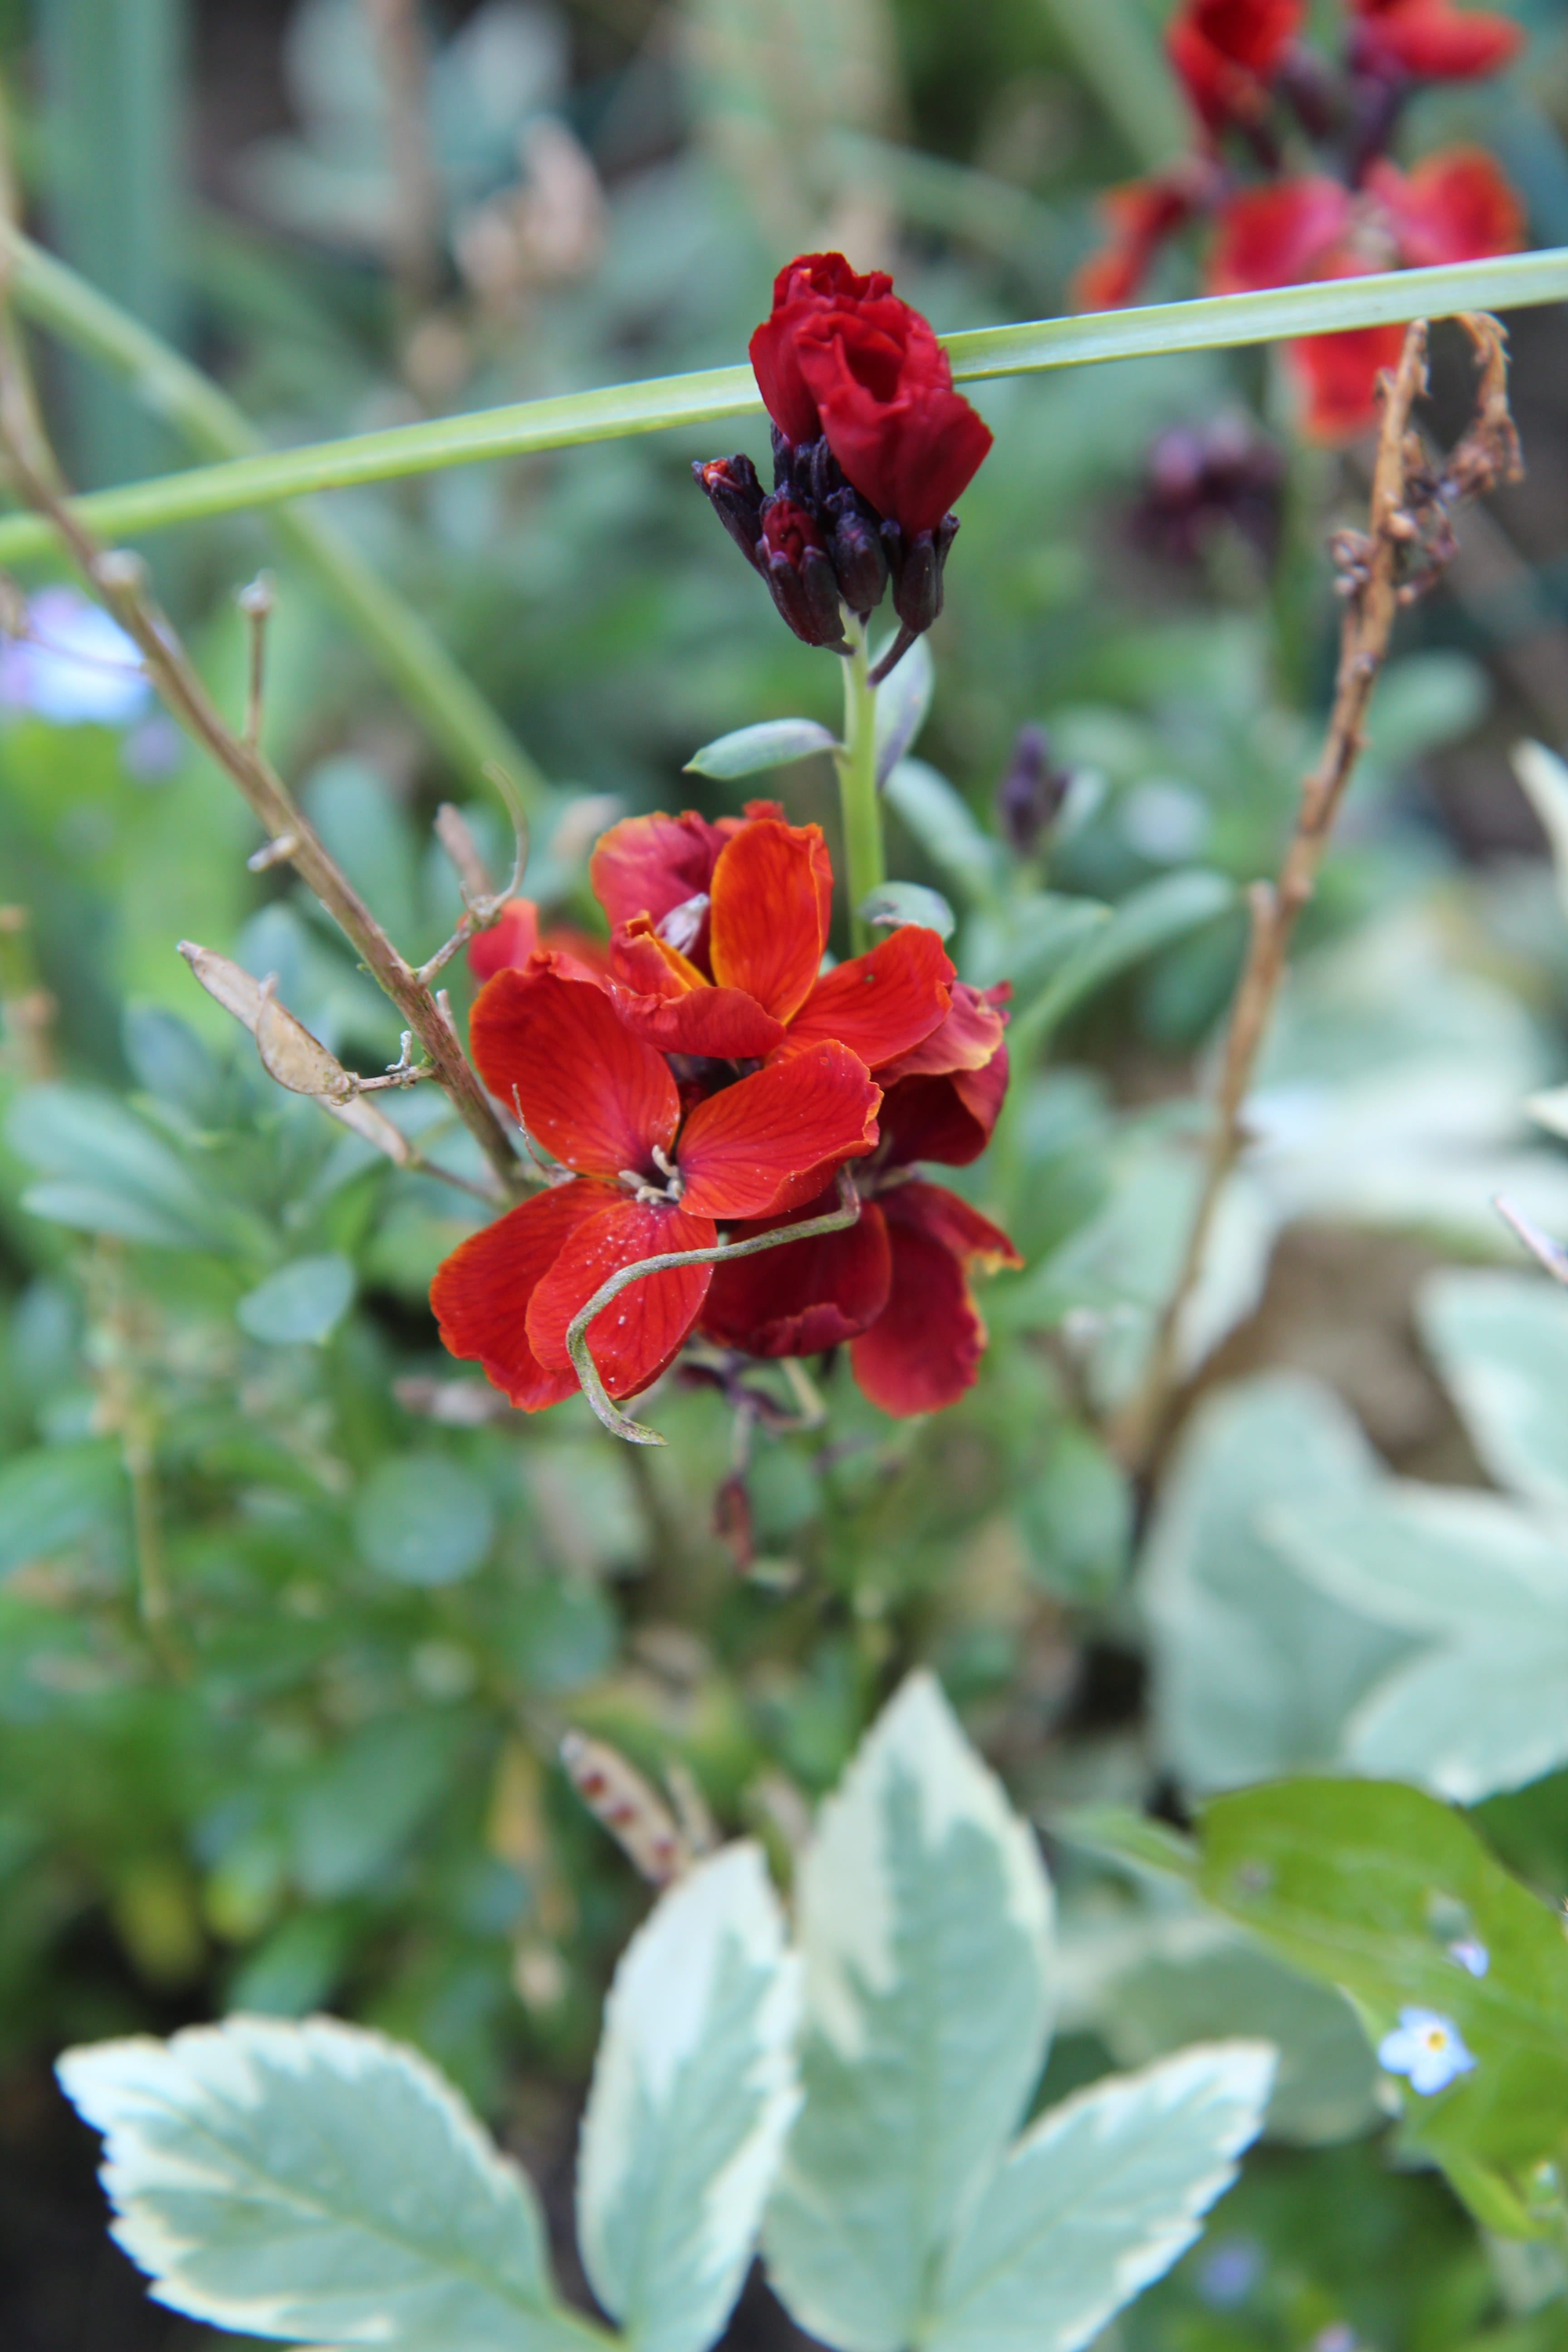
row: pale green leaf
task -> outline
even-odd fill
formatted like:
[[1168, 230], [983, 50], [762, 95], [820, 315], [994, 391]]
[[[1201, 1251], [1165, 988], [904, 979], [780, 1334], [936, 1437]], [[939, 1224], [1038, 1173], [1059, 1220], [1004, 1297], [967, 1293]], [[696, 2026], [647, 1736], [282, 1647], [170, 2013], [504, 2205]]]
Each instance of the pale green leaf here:
[[281, 1268], [238, 1301], [236, 1318], [252, 1338], [277, 1344], [323, 1342], [338, 1323], [353, 1297], [353, 1269], [346, 1258], [335, 1253], [295, 1261]]
[[806, 1968], [805, 2099], [763, 2232], [771, 2276], [797, 2323], [845, 2352], [896, 2352], [920, 2335], [934, 2261], [1026, 2109], [1046, 2047], [1051, 1895], [1034, 1836], [964, 1738], [935, 1680], [922, 1672], [908, 1680], [866, 1738], [837, 1793], [828, 1801], [799, 1870], [799, 1935]]
[[229, 1248], [248, 1236], [253, 1220], [205, 1192], [164, 1139], [110, 1096], [63, 1083], [33, 1087], [16, 1097], [6, 1123], [7, 1139], [20, 1158], [44, 1173], [47, 1181], [31, 1187], [25, 1202], [34, 1213], [78, 1227], [170, 1246]]
[[360, 1550], [372, 1566], [398, 1582], [431, 1587], [450, 1584], [471, 1573], [487, 1557], [495, 1535], [495, 1512], [484, 1486], [457, 1462], [431, 1451], [383, 1459], [370, 1475], [354, 1507], [353, 1525]]
[[954, 929], [955, 919], [950, 905], [939, 893], [924, 886], [902, 881], [886, 882], [866, 898], [857, 911], [870, 928], [889, 929], [912, 923], [934, 930], [939, 938], [945, 940]]
[[879, 788], [884, 786], [899, 761], [904, 758], [917, 740], [929, 711], [934, 688], [934, 668], [927, 638], [923, 635], [916, 639], [876, 692], [875, 720], [876, 776]]
[[117, 1447], [108, 1439], [40, 1447], [16, 1454], [0, 1468], [0, 1575], [71, 1546], [96, 1528], [113, 1523], [122, 1511], [124, 1475]]
[[1020, 2141], [986, 2190], [941, 2270], [934, 2320], [921, 2340], [933, 2352], [1076, 2352], [1145, 2286], [1163, 2274], [1198, 2234], [1203, 2215], [1235, 2177], [1237, 2157], [1258, 2132], [1274, 2071], [1274, 2052], [1268, 2043], [1238, 2041], [1192, 2048], [1131, 2076], [1111, 2077], [1048, 2112]]
[[904, 758], [891, 769], [885, 788], [885, 798], [933, 862], [967, 897], [983, 901], [994, 893], [997, 879], [997, 847], [982, 830], [962, 796], [944, 776], [922, 760]]
[[1551, 849], [1560, 898], [1568, 910], [1568, 764], [1542, 743], [1526, 740], [1516, 745], [1511, 756], [1514, 772], [1547, 835]]
[[1226, 877], [1199, 867], [1161, 877], [1133, 892], [1115, 908], [1110, 920], [1092, 932], [1074, 954], [1068, 958], [1016, 1021], [1017, 1033], [1034, 1047], [1081, 1002], [1151, 955], [1225, 913], [1236, 903], [1235, 885]]
[[785, 1951], [784, 1920], [759, 1849], [748, 1843], [725, 1848], [668, 1892], [622, 1958], [612, 1986], [583, 2132], [578, 2170], [578, 2219], [584, 2264], [600, 2302], [624, 2326], [637, 2352], [700, 2352], [720, 2336], [751, 2262], [761, 2215], [799, 2098], [793, 2051], [798, 2011], [797, 1966]]
[[1424, 1284], [1417, 1305], [1422, 1329], [1486, 1467], [1499, 1483], [1537, 1505], [1568, 1507], [1568, 1294], [1536, 1273], [1456, 1270], [1436, 1273]]
[[321, 2018], [300, 2024], [237, 2016], [218, 2026], [188, 2028], [165, 2043], [142, 2037], [71, 2050], [59, 2063], [61, 2082], [79, 2110], [107, 2138], [104, 2182], [117, 2215], [113, 2233], [170, 2307], [221, 2326], [286, 2340], [374, 2345], [411, 2352], [559, 2352], [602, 2338], [552, 2305], [538, 2205], [521, 2173], [498, 2153], [458, 2096], [424, 2059], [373, 2032]]
[[686, 762], [686, 772], [727, 781], [783, 765], [814, 754], [837, 749], [837, 740], [829, 729], [809, 719], [795, 718], [763, 722], [731, 732], [702, 747]]

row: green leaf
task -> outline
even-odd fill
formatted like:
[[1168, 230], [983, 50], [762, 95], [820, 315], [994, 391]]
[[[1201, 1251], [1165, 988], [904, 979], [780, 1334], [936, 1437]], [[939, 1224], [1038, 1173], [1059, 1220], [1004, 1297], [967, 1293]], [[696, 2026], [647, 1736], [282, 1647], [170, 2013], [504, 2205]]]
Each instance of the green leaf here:
[[339, 1254], [331, 1254], [296, 1260], [270, 1276], [237, 1302], [236, 1318], [252, 1338], [277, 1344], [322, 1343], [337, 1325], [353, 1297], [354, 1278], [353, 1265]]
[[1293, 1566], [1345, 1607], [1432, 1644], [1378, 1681], [1361, 1700], [1346, 1726], [1342, 1754], [1363, 1771], [1417, 1780], [1464, 1803], [1521, 1785], [1568, 1760], [1568, 1551], [1556, 1530], [1495, 1494], [1388, 1480], [1358, 1497], [1306, 1499], [1266, 1516], [1265, 1532]]
[[1408, 1646], [1360, 1610], [1303, 1578], [1265, 1534], [1264, 1514], [1291, 1515], [1327, 1495], [1352, 1497], [1374, 1486], [1377, 1463], [1353, 1418], [1327, 1388], [1300, 1375], [1279, 1372], [1210, 1396], [1193, 1417], [1161, 1495], [1145, 1545], [1137, 1589], [1152, 1632], [1153, 1711], [1157, 1753], [1190, 1789], [1208, 1790], [1338, 1759], [1346, 1717], [1377, 1677]]
[[174, 1247], [229, 1249], [249, 1238], [253, 1222], [234, 1207], [206, 1195], [166, 1142], [113, 1097], [74, 1086], [55, 1084], [31, 1088], [17, 1097], [5, 1126], [8, 1139], [20, 1159], [46, 1171], [50, 1181], [30, 1187], [23, 1202], [33, 1213], [79, 1228]]
[[1568, 1505], [1568, 1427], [1563, 1412], [1568, 1392], [1568, 1294], [1540, 1276], [1520, 1272], [1445, 1270], [1427, 1278], [1419, 1296], [1418, 1313], [1423, 1334], [1457, 1402], [1483, 1464], [1497, 1482], [1531, 1502], [1550, 1507]]
[[205, 1122], [214, 1117], [222, 1095], [222, 1076], [205, 1043], [183, 1019], [161, 1005], [147, 1003], [128, 1006], [123, 1024], [126, 1054], [136, 1077], [149, 1094], [184, 1112], [194, 1121]]
[[879, 789], [884, 786], [899, 761], [904, 758], [918, 737], [928, 714], [934, 688], [934, 667], [927, 638], [921, 635], [915, 641], [875, 693], [875, 772]]
[[798, 1883], [799, 1938], [806, 1970], [805, 2100], [763, 2231], [772, 2280], [798, 2324], [846, 2352], [894, 2352], [922, 2336], [933, 2263], [1025, 2111], [1046, 2047], [1051, 1901], [1035, 1838], [965, 1740], [934, 1678], [911, 1675], [866, 1737], [801, 1863]]
[[933, 929], [942, 940], [950, 937], [956, 922], [951, 907], [939, 893], [921, 885], [897, 881], [885, 883], [868, 896], [857, 911], [864, 921], [875, 929], [894, 929], [910, 923]]
[[495, 1533], [494, 1509], [482, 1485], [450, 1458], [431, 1451], [379, 1462], [366, 1482], [354, 1508], [354, 1530], [359, 1548], [370, 1564], [395, 1581], [420, 1586], [441, 1586], [459, 1580], [479, 1567], [489, 1553]]
[[997, 846], [985, 836], [965, 802], [945, 777], [923, 761], [901, 759], [888, 776], [885, 798], [935, 864], [971, 898], [984, 901], [994, 892], [997, 877]]
[[1050, 1820], [1052, 1833], [1091, 1853], [1127, 1865], [1138, 1874], [1190, 1884], [1195, 1876], [1198, 1854], [1191, 1840], [1163, 1822], [1118, 1805], [1098, 1804], [1072, 1808]]
[[1161, 877], [1131, 894], [1116, 907], [1110, 922], [1100, 928], [1063, 964], [1016, 1021], [1016, 1034], [1033, 1049], [1087, 996], [1105, 986], [1137, 963], [1232, 908], [1236, 901], [1236, 886], [1226, 877], [1202, 868]]
[[699, 750], [685, 764], [685, 772], [727, 780], [777, 767], [821, 752], [831, 752], [838, 748], [837, 740], [828, 728], [808, 719], [795, 718], [763, 722], [731, 732]]
[[405, 1845], [451, 1782], [459, 1750], [459, 1727], [451, 1712], [426, 1708], [377, 1718], [357, 1727], [312, 1767], [288, 1807], [293, 1875], [304, 1894], [316, 1903], [366, 1891], [387, 1879]]
[[702, 2352], [721, 2336], [751, 2261], [762, 2212], [798, 2101], [793, 2046], [798, 2014], [796, 1964], [786, 1955], [784, 1920], [759, 1849], [749, 1843], [725, 1848], [668, 1892], [622, 1957], [611, 1989], [583, 2131], [578, 2167], [578, 2221], [584, 2265], [601, 2305], [622, 2324], [636, 2352]]
[[[1201, 1811], [1202, 1890], [1209, 1901], [1308, 1972], [1350, 1994], [1374, 2040], [1394, 2027], [1402, 2006], [1424, 2006], [1453, 2021], [1478, 2064], [1436, 2095], [1406, 2095], [1405, 2128], [1412, 2144], [1443, 2163], [1452, 2157], [1510, 2175], [1560, 2149], [1568, 2102], [1568, 1948], [1557, 1916], [1506, 1874], [1453, 1808], [1410, 1788], [1371, 1781], [1300, 1779], [1211, 1800]], [[1451, 1948], [1461, 1940], [1479, 1944], [1488, 1956], [1485, 1975], [1473, 1976]]]
[[1511, 756], [1514, 772], [1549, 839], [1560, 900], [1568, 909], [1568, 766], [1558, 755], [1538, 742], [1523, 740], [1515, 747]]
[[73, 1545], [98, 1528], [116, 1522], [122, 1512], [123, 1477], [117, 1448], [108, 1440], [42, 1447], [18, 1454], [0, 1468], [0, 1575]]
[[932, 2352], [1078, 2352], [1127, 2302], [1165, 2272], [1199, 2233], [1203, 2214], [1235, 2178], [1237, 2156], [1258, 2134], [1275, 2066], [1269, 2044], [1237, 2041], [1194, 2047], [1138, 2074], [1101, 2082], [1047, 2113], [1016, 2146], [942, 2265], [935, 2294], [935, 2315], [921, 2339]]
[[1041, 1442], [1042, 1466], [1017, 1496], [1013, 1512], [1026, 1546], [1031, 1577], [1047, 1590], [1073, 1601], [1104, 1599], [1125, 1573], [1132, 1532], [1132, 1500], [1127, 1477], [1097, 1436], [1079, 1423], [1064, 1421]]
[[218, 2026], [185, 2029], [166, 2043], [142, 2037], [69, 2051], [58, 2070], [69, 2097], [108, 2140], [104, 2183], [118, 2217], [113, 2233], [171, 2308], [223, 2327], [295, 2341], [380, 2344], [402, 2352], [559, 2352], [605, 2339], [552, 2303], [538, 2204], [521, 2173], [495, 2149], [458, 2095], [421, 2057], [367, 2031], [320, 2018], [302, 2024], [238, 2017]]

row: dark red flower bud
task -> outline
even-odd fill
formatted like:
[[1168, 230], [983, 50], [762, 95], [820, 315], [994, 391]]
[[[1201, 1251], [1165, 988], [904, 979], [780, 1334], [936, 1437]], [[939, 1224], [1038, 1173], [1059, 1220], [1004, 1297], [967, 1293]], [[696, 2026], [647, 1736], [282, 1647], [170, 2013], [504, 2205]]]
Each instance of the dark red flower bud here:
[[808, 645], [838, 646], [844, 643], [838, 587], [825, 542], [811, 512], [786, 495], [778, 494], [763, 508], [759, 561], [780, 613], [793, 631]]
[[862, 620], [879, 604], [889, 583], [889, 562], [881, 536], [879, 517], [847, 486], [833, 494], [827, 503], [831, 524], [830, 551], [843, 600]]
[[764, 569], [758, 549], [764, 494], [752, 461], [742, 453], [725, 458], [693, 462], [693, 476], [709, 499], [729, 534], [756, 569]]
[[957, 517], [948, 513], [935, 526], [909, 538], [893, 527], [884, 525], [883, 535], [893, 582], [893, 604], [900, 621], [913, 635], [928, 630], [942, 610], [942, 579], [945, 562], [959, 527]]
[[1072, 781], [1071, 772], [1060, 767], [1054, 759], [1044, 730], [1027, 724], [1018, 730], [1010, 762], [996, 793], [996, 812], [1002, 834], [1021, 856], [1031, 856], [1059, 813]]

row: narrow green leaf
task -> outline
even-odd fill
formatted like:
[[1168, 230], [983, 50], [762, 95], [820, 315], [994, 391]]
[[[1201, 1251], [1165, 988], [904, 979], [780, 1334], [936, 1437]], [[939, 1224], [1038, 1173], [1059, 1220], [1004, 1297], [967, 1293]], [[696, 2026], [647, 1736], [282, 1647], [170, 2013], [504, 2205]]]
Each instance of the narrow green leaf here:
[[237, 1319], [251, 1337], [276, 1344], [319, 1344], [327, 1339], [353, 1298], [354, 1278], [353, 1266], [339, 1254], [300, 1259], [279, 1270], [237, 1302]]
[[934, 668], [927, 639], [922, 635], [909, 649], [876, 692], [875, 719], [876, 776], [879, 788], [883, 787], [897, 763], [910, 751], [926, 719], [934, 690]]
[[301, 2024], [237, 2017], [219, 2026], [189, 2028], [164, 2043], [141, 2037], [68, 2051], [58, 2068], [68, 2095], [108, 2140], [104, 2181], [118, 2217], [113, 2233], [171, 2308], [226, 2328], [309, 2343], [375, 2343], [401, 2352], [580, 2352], [604, 2336], [552, 2304], [538, 2204], [521, 2173], [498, 2153], [458, 2095], [420, 2056], [374, 2033], [322, 2018]]
[[956, 918], [942, 895], [922, 885], [898, 881], [885, 883], [867, 898], [857, 911], [862, 919], [874, 929], [889, 929], [910, 924], [931, 929], [943, 940], [952, 935]]
[[1036, 1048], [1077, 1004], [1142, 961], [1229, 909], [1236, 903], [1236, 886], [1226, 877], [1202, 868], [1160, 877], [1131, 894], [1116, 907], [1110, 920], [1087, 938], [1079, 950], [1065, 961], [1039, 993], [1016, 1019], [1013, 1049], [1017, 1057]]
[[942, 2266], [934, 2317], [921, 2339], [933, 2352], [1079, 2352], [1135, 2295], [1166, 2271], [1198, 2234], [1203, 2214], [1235, 2178], [1237, 2156], [1257, 2136], [1274, 2076], [1275, 2053], [1268, 2043], [1238, 2041], [1190, 2048], [1134, 2075], [1110, 2077], [1047, 2113], [1017, 2143]]
[[205, 1193], [167, 1142], [111, 1096], [65, 1084], [51, 1084], [29, 1089], [16, 1097], [6, 1123], [7, 1137], [18, 1156], [54, 1180], [32, 1188], [24, 1202], [36, 1213], [75, 1226], [169, 1245], [227, 1249], [251, 1237], [254, 1221], [233, 1206]]
[[727, 780], [770, 769], [820, 752], [830, 752], [837, 748], [837, 740], [826, 727], [807, 719], [795, 718], [763, 722], [733, 731], [700, 748], [686, 763], [685, 772]]
[[[762, 410], [751, 369], [734, 366], [529, 402], [235, 460], [94, 495], [78, 502], [83, 520], [103, 536], [125, 536], [333, 488], [670, 427], [703, 425]], [[963, 381], [1177, 352], [1236, 347], [1415, 318], [1446, 318], [1478, 307], [1503, 310], [1568, 298], [1568, 247], [1535, 253], [1123, 310], [967, 331], [943, 338], [956, 379]], [[0, 520], [0, 564], [43, 553], [51, 543], [48, 527], [31, 516]], [[37, 266], [31, 257], [16, 290], [24, 306], [39, 307]], [[50, 309], [61, 309], [57, 287]]]
[[117, 1448], [108, 1440], [39, 1447], [18, 1454], [0, 1467], [0, 1575], [71, 1546], [97, 1528], [112, 1523], [121, 1509], [123, 1477]]
[[1116, 1805], [1086, 1805], [1052, 1817], [1048, 1825], [1053, 1834], [1084, 1849], [1126, 1865], [1140, 1874], [1193, 1883], [1199, 1861], [1194, 1841], [1163, 1822]]
[[740, 1843], [722, 1850], [668, 1892], [622, 1958], [609, 1996], [578, 2157], [578, 2221], [584, 2263], [600, 2303], [621, 2323], [637, 2352], [702, 2352], [721, 2336], [752, 2258], [762, 2212], [798, 2101], [793, 2045], [798, 2015], [797, 1964], [786, 1955], [784, 1919], [758, 1848]]
[[1568, 1392], [1568, 1293], [1535, 1274], [1455, 1269], [1436, 1274], [1423, 1285], [1418, 1302], [1420, 1326], [1486, 1467], [1499, 1483], [1531, 1502], [1548, 1507], [1568, 1507], [1568, 1428], [1563, 1410]]
[[994, 892], [997, 876], [997, 846], [984, 833], [961, 794], [941, 772], [921, 759], [903, 758], [889, 771], [885, 788], [885, 798], [935, 864], [969, 898], [983, 901]]
[[440, 1586], [459, 1580], [482, 1564], [495, 1537], [495, 1515], [487, 1492], [473, 1475], [443, 1454], [422, 1452], [381, 1461], [369, 1476], [354, 1508], [354, 1531], [360, 1549], [369, 1563], [396, 1581], [421, 1586]]

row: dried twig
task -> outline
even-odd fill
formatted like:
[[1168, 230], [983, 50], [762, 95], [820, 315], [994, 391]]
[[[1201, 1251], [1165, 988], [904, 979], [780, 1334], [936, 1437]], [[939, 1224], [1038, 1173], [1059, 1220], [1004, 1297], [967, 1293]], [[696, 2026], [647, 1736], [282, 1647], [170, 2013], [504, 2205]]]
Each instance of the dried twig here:
[[265, 828], [274, 860], [288, 859], [333, 918], [422, 1045], [437, 1077], [508, 1190], [519, 1181], [518, 1164], [498, 1118], [427, 979], [407, 964], [295, 804], [259, 745], [234, 733], [224, 720], [171, 625], [152, 600], [139, 558], [102, 548], [75, 515], [60, 490], [58, 468], [41, 425], [9, 310], [0, 306], [0, 444], [13, 487], [23, 502], [47, 520], [83, 575], [141, 651], [146, 672], [174, 716], [233, 780]]
[[1384, 380], [1384, 404], [1372, 487], [1368, 532], [1338, 532], [1331, 544], [1345, 608], [1334, 699], [1320, 759], [1304, 781], [1296, 825], [1277, 881], [1251, 887], [1249, 943], [1225, 1041], [1217, 1097], [1200, 1194], [1174, 1286], [1157, 1326], [1142, 1381], [1110, 1432], [1117, 1450], [1131, 1467], [1144, 1466], [1164, 1436], [1180, 1384], [1181, 1327], [1203, 1270], [1218, 1204], [1244, 1145], [1243, 1108], [1274, 1009], [1296, 920], [1310, 900], [1332, 824], [1363, 743], [1366, 712], [1401, 608], [1433, 585], [1454, 550], [1449, 508], [1521, 474], [1519, 446], [1507, 400], [1506, 339], [1499, 322], [1477, 313], [1461, 320], [1476, 347], [1481, 375], [1475, 422], [1439, 472], [1435, 472], [1410, 422], [1413, 404], [1426, 389], [1427, 327], [1422, 320], [1408, 327], [1397, 372]]

